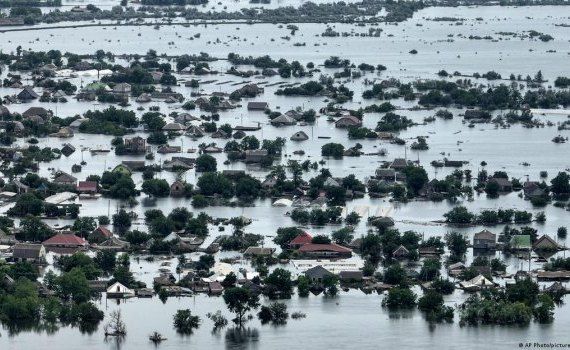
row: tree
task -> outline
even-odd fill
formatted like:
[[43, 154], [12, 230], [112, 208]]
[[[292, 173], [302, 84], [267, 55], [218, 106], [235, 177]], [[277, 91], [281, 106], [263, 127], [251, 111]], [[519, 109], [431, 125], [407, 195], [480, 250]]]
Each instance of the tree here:
[[66, 308], [63, 309], [60, 315], [60, 319], [63, 321], [69, 322], [73, 324], [78, 324], [81, 331], [85, 331], [89, 332], [95, 330], [100, 321], [104, 319], [104, 313], [100, 310], [91, 302], [82, 302], [74, 304], [65, 312]]
[[217, 194], [221, 195], [225, 198], [231, 198], [234, 194], [235, 189], [232, 182], [226, 177], [222, 174], [215, 172], [209, 172], [202, 175], [198, 180], [197, 184], [199, 188], [201, 193], [206, 196], [211, 196]]
[[382, 305], [392, 310], [413, 308], [416, 304], [416, 295], [409, 288], [405, 287], [396, 287], [389, 290], [388, 295], [382, 300]]
[[30, 262], [22, 261], [11, 265], [8, 271], [8, 274], [12, 279], [17, 280], [21, 278], [25, 278], [31, 281], [36, 281], [39, 276], [39, 272], [37, 266], [33, 265]]
[[235, 193], [237, 197], [244, 198], [254, 199], [258, 197], [261, 190], [261, 182], [258, 180], [248, 175], [246, 175], [241, 177], [237, 182], [235, 188]]
[[348, 213], [345, 219], [345, 222], [350, 225], [354, 225], [358, 224], [360, 220], [360, 216], [359, 214], [355, 212]]
[[181, 310], [177, 310], [176, 314], [174, 315], [174, 319], [173, 323], [175, 328], [178, 333], [187, 335], [192, 333], [194, 329], [198, 328], [200, 324], [200, 320], [199, 316], [193, 316], [190, 309], [183, 309]]
[[467, 240], [461, 233], [455, 232], [450, 232], [445, 235], [445, 239], [447, 244], [448, 249], [450, 250], [451, 254], [458, 257], [462, 257], [466, 252], [469, 244]]
[[467, 224], [472, 223], [475, 218], [475, 215], [468, 211], [467, 207], [462, 206], [458, 206], [449, 211], [443, 215], [446, 220], [446, 222], [454, 224]]
[[265, 284], [264, 293], [266, 295], [271, 299], [284, 298], [290, 298], [292, 293], [293, 288], [293, 284], [291, 280], [291, 273], [284, 269], [280, 268], [276, 268], [273, 272], [266, 277], [264, 281]]
[[149, 235], [144, 232], [137, 230], [131, 230], [133, 231], [129, 231], [124, 235], [124, 239], [132, 245], [140, 245], [146, 243], [150, 237]]
[[555, 306], [553, 301], [551, 297], [547, 294], [540, 294], [538, 298], [538, 304], [534, 310], [534, 316], [536, 320], [540, 323], [550, 323], [554, 320], [554, 315], [553, 311]]
[[31, 215], [36, 216], [40, 216], [44, 209], [44, 202], [32, 193], [23, 193], [17, 200], [14, 206], [7, 211], [7, 215], [22, 216]]
[[380, 238], [379, 234], [369, 233], [363, 237], [360, 248], [361, 254], [365, 257], [369, 257], [371, 262], [377, 263], [381, 257], [382, 247]]
[[56, 281], [58, 295], [65, 300], [71, 300], [77, 303], [89, 301], [90, 295], [90, 288], [86, 277], [83, 271], [79, 268], [73, 268], [71, 271], [63, 273]]
[[406, 183], [408, 187], [412, 192], [412, 193], [417, 194], [423, 187], [428, 181], [427, 173], [423, 167], [417, 166], [407, 166], [403, 171], [406, 176]]
[[328, 143], [324, 145], [323, 145], [321, 149], [321, 155], [327, 157], [342, 158], [344, 154], [344, 147], [342, 144], [336, 143]]
[[20, 230], [15, 232], [15, 238], [22, 241], [41, 242], [55, 235], [51, 228], [37, 217], [33, 216], [29, 216], [21, 221], [20, 226]]
[[434, 291], [427, 291], [418, 301], [418, 308], [423, 311], [428, 312], [435, 310], [443, 305], [443, 297], [441, 294]]
[[196, 264], [196, 269], [199, 270], [208, 270], [212, 267], [213, 267], [215, 263], [215, 259], [213, 255], [207, 254], [200, 256], [198, 261]]
[[87, 254], [80, 252], [78, 252], [68, 256], [64, 255], [57, 260], [57, 264], [63, 272], [69, 272], [75, 268], [79, 268], [84, 274], [88, 280], [94, 280], [100, 276], [101, 272], [96, 266], [94, 261]]
[[268, 306], [262, 306], [260, 312], [258, 313], [258, 317], [263, 324], [270, 322], [277, 325], [286, 323], [289, 316], [286, 304], [277, 302], [271, 304]]
[[125, 286], [129, 288], [135, 288], [137, 284], [132, 273], [129, 269], [129, 267], [121, 265], [121, 266], [116, 267], [116, 268], [113, 275], [113, 281], [119, 282]]
[[113, 226], [120, 230], [124, 230], [128, 229], [131, 225], [132, 223], [132, 219], [130, 214], [128, 213], [123, 209], [121, 209], [118, 213], [113, 215], [112, 218]]
[[167, 197], [170, 193], [170, 186], [166, 180], [162, 179], [150, 179], [144, 181], [142, 185], [142, 192], [150, 196], [159, 197]]
[[134, 196], [138, 195], [135, 184], [130, 176], [124, 175], [120, 175], [116, 180], [109, 188], [108, 194], [111, 198], [120, 199], [124, 200]]
[[200, 194], [195, 194], [192, 198], [192, 206], [195, 208], [202, 208], [207, 207], [209, 203], [205, 196], [204, 196]]
[[557, 237], [563, 239], [565, 239], [567, 236], [567, 228], [563, 226], [562, 226], [557, 229]]
[[554, 196], [558, 199], [562, 200], [567, 199], [570, 195], [570, 175], [565, 172], [559, 172], [557, 176], [551, 180], [551, 185], [550, 189]]
[[338, 286], [337, 288], [338, 280], [338, 276], [332, 274], [328, 274], [323, 277], [322, 284], [325, 289], [324, 293], [328, 296], [332, 296], [333, 297], [337, 295], [338, 291]]
[[103, 251], [99, 251], [94, 259], [95, 264], [102, 270], [106, 272], [111, 272], [115, 269], [116, 261], [116, 255], [114, 251], [108, 250], [101, 250]]
[[217, 163], [216, 159], [212, 156], [208, 154], [201, 154], [196, 160], [196, 164], [195, 164], [197, 173], [198, 172], [215, 172], [217, 169]]
[[142, 123], [146, 125], [147, 129], [151, 131], [158, 131], [162, 130], [162, 129], [166, 123], [160, 113], [156, 112], [147, 112], [142, 115], [141, 119]]
[[317, 235], [312, 238], [311, 243], [316, 244], [329, 244], [331, 243], [331, 239], [327, 236], [323, 235]]
[[245, 321], [244, 317], [249, 311], [259, 308], [259, 296], [251, 292], [248, 289], [240, 287], [233, 287], [224, 290], [223, 298], [230, 312], [235, 313], [236, 317], [233, 321], [241, 327]]
[[87, 237], [97, 226], [94, 218], [92, 217], [82, 217], [76, 219], [72, 227], [73, 231], [78, 233], [79, 236], [83, 237]]
[[441, 264], [439, 260], [435, 259], [426, 259], [423, 261], [423, 265], [420, 271], [420, 279], [424, 281], [430, 281], [437, 277], [439, 274], [441, 268]]
[[286, 249], [289, 247], [289, 243], [296, 237], [305, 232], [301, 229], [296, 227], [283, 227], [277, 229], [277, 234], [273, 241], [274, 243], [279, 245], [282, 249]]
[[297, 281], [297, 285], [298, 293], [300, 297], [307, 297], [309, 294], [310, 289], [311, 285], [311, 282], [308, 277], [302, 275], [298, 277]]
[[431, 283], [431, 288], [432, 286], [433, 290], [439, 293], [446, 295], [452, 294], [455, 288], [455, 286], [453, 282], [452, 282], [448, 279], [437, 279]]
[[495, 181], [489, 181], [486, 183], [485, 190], [485, 191], [490, 198], [494, 198], [498, 197], [500, 189], [500, 188], [499, 184]]
[[335, 242], [336, 243], [340, 245], [347, 245], [352, 241], [354, 237], [352, 228], [347, 227], [345, 227], [335, 231], [331, 234], [332, 238]]
[[401, 286], [407, 285], [407, 276], [406, 271], [402, 268], [400, 264], [393, 264], [387, 268], [384, 272], [383, 280], [385, 284], [396, 285], [403, 285]]
[[147, 141], [149, 144], [162, 145], [167, 143], [168, 139], [167, 135], [161, 131], [154, 131], [147, 137]]
[[163, 216], [154, 219], [149, 223], [149, 227], [152, 234], [157, 235], [161, 237], [165, 237], [175, 230], [175, 226], [172, 220]]
[[187, 208], [183, 207], [180, 207], [173, 209], [168, 216], [169, 219], [172, 220], [175, 225], [177, 229], [183, 229], [192, 215], [188, 210]]
[[232, 272], [231, 272], [227, 275], [226, 275], [224, 279], [221, 283], [224, 288], [227, 288], [234, 287], [237, 282], [237, 276]]

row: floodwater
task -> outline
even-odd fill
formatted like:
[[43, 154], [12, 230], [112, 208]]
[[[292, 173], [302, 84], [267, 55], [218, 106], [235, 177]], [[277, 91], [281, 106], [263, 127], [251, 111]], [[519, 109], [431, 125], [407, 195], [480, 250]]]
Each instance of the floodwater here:
[[[570, 27], [555, 24], [569, 24], [569, 7], [516, 7], [430, 8], [419, 12], [409, 21], [395, 25], [378, 25], [384, 30], [380, 37], [347, 37], [325, 38], [319, 36], [328, 26], [324, 24], [299, 24], [299, 30], [293, 37], [285, 27], [271, 24], [190, 26], [130, 27], [113, 26], [0, 33], [2, 52], [14, 51], [18, 45], [35, 50], [58, 49], [75, 53], [92, 53], [98, 49], [118, 53], [145, 53], [150, 49], [171, 55], [206, 53], [223, 59], [231, 52], [254, 56], [265, 55], [319, 65], [332, 54], [356, 63], [383, 64], [389, 69], [379, 75], [368, 73], [359, 79], [346, 81], [346, 85], [355, 92], [355, 98], [346, 107], [355, 108], [379, 101], [362, 101], [363, 81], [393, 77], [406, 81], [422, 78], [434, 78], [441, 69], [469, 74], [494, 70], [506, 78], [511, 74], [534, 75], [539, 69], [551, 83], [557, 76], [568, 75]], [[99, 306], [106, 311], [121, 309], [129, 332], [123, 343], [104, 342], [101, 325], [94, 334], [81, 334], [78, 329], [63, 328], [52, 334], [31, 332], [11, 336], [3, 329], [0, 349], [140, 349], [153, 348], [147, 337], [155, 329], [168, 338], [159, 348], [296, 349], [392, 348], [398, 346], [421, 348], [494, 348], [511, 349], [527, 342], [569, 342], [570, 307], [564, 305], [556, 309], [555, 322], [550, 325], [531, 324], [527, 327], [459, 327], [457, 323], [431, 328], [419, 312], [391, 314], [381, 308], [381, 295], [350, 291], [330, 300], [321, 296], [286, 300], [290, 312], [303, 311], [308, 318], [289, 321], [286, 326], [275, 327], [252, 321], [247, 325], [258, 332], [257, 339], [237, 343], [226, 328], [216, 335], [211, 333], [211, 323], [204, 315], [219, 309], [228, 314], [222, 299], [200, 295], [190, 298], [171, 298], [163, 305], [159, 298], [129, 300], [120, 304], [102, 299]], [[456, 117], [449, 121], [440, 120], [411, 128], [399, 134], [402, 139], [428, 135], [429, 150], [418, 152], [377, 140], [346, 140], [346, 131], [337, 129], [322, 116], [314, 126], [271, 127], [262, 112], [247, 112], [245, 99], [240, 108], [220, 113], [220, 122], [235, 125], [263, 124], [262, 130], [250, 133], [260, 138], [288, 137], [298, 130], [304, 130], [311, 139], [302, 143], [287, 141], [282, 164], [291, 159], [320, 161], [320, 146], [333, 140], [351, 146], [360, 141], [366, 153], [386, 148], [387, 157], [367, 156], [325, 161], [334, 176], [344, 176], [354, 173], [361, 181], [371, 177], [382, 161], [406, 156], [423, 164], [431, 177], [444, 178], [451, 169], [434, 169], [429, 163], [443, 158], [470, 161], [466, 167], [476, 173], [484, 160], [488, 171], [506, 170], [513, 178], [537, 180], [541, 170], [548, 171], [547, 182], [560, 171], [570, 167], [568, 144], [554, 144], [550, 139], [559, 134], [568, 137], [568, 131], [559, 131], [554, 127], [528, 129], [516, 124], [507, 129], [497, 129], [489, 124], [468, 128], [457, 115], [461, 111], [450, 109]], [[366, 197], [347, 203], [349, 210], [355, 206], [392, 207], [392, 215], [399, 230], [415, 230], [426, 237], [444, 235], [450, 228], [432, 223], [454, 206], [448, 203], [416, 202], [401, 204]], [[53, 169], [71, 173], [71, 165], [87, 162], [77, 177], [82, 180], [90, 174], [100, 174], [103, 169], [111, 169], [124, 160], [141, 158], [95, 155], [79, 151], [83, 147], [110, 146], [111, 136], [76, 134], [71, 140], [41, 139], [40, 144], [58, 148], [66, 141], [76, 146], [76, 153], [42, 166], [41, 176], [49, 176]], [[247, 216], [254, 220], [246, 230], [266, 235], [265, 245], [271, 247], [276, 228], [295, 224], [284, 214], [291, 209], [271, 207], [271, 200], [261, 200], [246, 208], [210, 207], [203, 210], [214, 217]], [[265, 93], [255, 100], [267, 101], [272, 109], [287, 110], [297, 107], [318, 109], [326, 104], [322, 98], [283, 97], [274, 95], [275, 87], [265, 87]], [[492, 200], [476, 195], [474, 201], [461, 203], [471, 210], [510, 208], [539, 211], [514, 193]], [[172, 315], [180, 308], [189, 308], [202, 318], [202, 326], [190, 337], [177, 336], [172, 329]], [[241, 86], [232, 84], [258, 80], [227, 75], [200, 76], [200, 80], [218, 80], [200, 85], [201, 93], [230, 92]], [[556, 237], [556, 228], [568, 225], [569, 212], [548, 205], [546, 223], [531, 225], [543, 233]], [[107, 108], [106, 104], [77, 102], [71, 98], [68, 103], [40, 104], [62, 116], [72, 116], [89, 110]], [[122, 204], [112, 199], [81, 200], [81, 215], [92, 216], [111, 214]], [[148, 203], [142, 195], [141, 204], [132, 209], [141, 217], [148, 208], [159, 208], [166, 212], [181, 206], [189, 207], [188, 200], [167, 198]], [[149, 284], [158, 272], [158, 265], [141, 260], [130, 265], [137, 278]], [[549, 42], [500, 36], [499, 32], [523, 32], [533, 30], [552, 35], [555, 39]], [[246, 169], [262, 180], [268, 172], [238, 163], [223, 165], [225, 154], [218, 154], [218, 169]], [[194, 141], [182, 135], [169, 143], [195, 149], [199, 143], [222, 142], [208, 137]], [[345, 24], [328, 24], [339, 32], [367, 33], [369, 28]], [[399, 110], [402, 114], [420, 123], [435, 112]], [[463, 25], [425, 20], [439, 16], [464, 18]], [[515, 272], [524, 262], [514, 257], [503, 257], [509, 265], [508, 272]], [[459, 291], [445, 298], [447, 305], [459, 303], [466, 297]], [[380, 115], [366, 114], [363, 125], [373, 128]], [[223, 72], [230, 67], [226, 60], [211, 62], [213, 69]], [[151, 102], [167, 114], [181, 106]], [[337, 227], [311, 228], [310, 232], [328, 234]], [[538, 116], [541, 120], [559, 123], [564, 116]], [[195, 183], [197, 176], [193, 170], [182, 175], [187, 182]], [[356, 229], [356, 237], [365, 234], [368, 229], [364, 220]], [[71, 79], [78, 86], [88, 84], [94, 77]], [[10, 111], [23, 112], [30, 104], [10, 105]], [[467, 39], [470, 35], [491, 36], [498, 41]], [[411, 107], [409, 101], [397, 100], [391, 102], [402, 109]], [[482, 227], [459, 229], [470, 237]], [[162, 172], [158, 176], [173, 182], [174, 173]], [[192, 90], [182, 86], [175, 88], [188, 97]], [[284, 80], [274, 77], [261, 79], [269, 84]], [[16, 90], [0, 88], [1, 95], [14, 94]], [[220, 234], [216, 228], [211, 228], [209, 240]], [[51, 220], [50, 224], [67, 225], [67, 220]], [[157, 155], [154, 162], [159, 163], [171, 156]], [[293, 155], [293, 150], [305, 150], [305, 156]], [[140, 174], [134, 174], [135, 183], [142, 184]], [[321, 68], [323, 74], [332, 74], [335, 70]], [[140, 105], [133, 101], [129, 108], [135, 110]], [[497, 234], [503, 226], [489, 228]], [[413, 49], [419, 50], [417, 56], [407, 53]], [[329, 135], [332, 140], [318, 139]], [[308, 80], [292, 78], [291, 82]], [[188, 81], [193, 76], [181, 76]]]

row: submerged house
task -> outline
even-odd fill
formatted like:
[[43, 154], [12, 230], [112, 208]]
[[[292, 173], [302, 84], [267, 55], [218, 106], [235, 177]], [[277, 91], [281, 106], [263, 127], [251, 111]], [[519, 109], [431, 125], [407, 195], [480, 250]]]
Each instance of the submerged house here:
[[510, 247], [515, 250], [530, 250], [531, 248], [531, 239], [530, 235], [515, 235], [511, 237], [510, 243]]
[[325, 277], [334, 275], [334, 274], [320, 265], [317, 265], [307, 270], [304, 274], [307, 278], [313, 282], [322, 282]]
[[533, 246], [533, 250], [555, 251], [559, 250], [560, 248], [559, 244], [553, 239], [549, 236], [545, 234], [546, 235], [543, 235], [534, 242]]
[[304, 141], [309, 139], [308, 135], [303, 131], [299, 131], [295, 133], [290, 137], [290, 140], [295, 141]]
[[45, 247], [41, 244], [22, 243], [18, 243], [13, 246], [12, 258], [14, 262], [29, 262], [38, 264], [45, 262], [46, 252]]
[[37, 99], [39, 96], [33, 89], [32, 87], [26, 85], [20, 93], [18, 93], [17, 98], [22, 101], [29, 101]]
[[342, 117], [335, 122], [335, 127], [339, 128], [358, 127], [362, 125], [362, 121], [358, 118], [354, 116], [344, 116], [346, 117]]
[[263, 111], [268, 108], [268, 103], [266, 102], [248, 102], [247, 108], [248, 110], [252, 110]]
[[498, 186], [500, 192], [511, 192], [513, 189], [512, 182], [506, 178], [498, 177], [493, 177], [488, 180], [491, 183], [496, 183]]
[[539, 182], [533, 181], [526, 181], [523, 185], [523, 189], [524, 197], [527, 199], [542, 197], [546, 195], [546, 191], [541, 186]]
[[275, 252], [275, 248], [263, 247], [255, 247], [249, 246], [244, 252], [244, 256], [248, 257], [267, 256], [271, 256]]
[[61, 253], [67, 253], [71, 254], [79, 250], [86, 249], [89, 245], [87, 241], [83, 238], [71, 233], [59, 233], [54, 236], [46, 240], [42, 244], [50, 251], [55, 251]]
[[170, 195], [173, 197], [180, 197], [184, 195], [185, 193], [185, 185], [182, 181], [178, 180], [177, 180], [173, 182], [170, 187]]
[[496, 235], [491, 232], [487, 230], [483, 230], [483, 231], [476, 233], [474, 236], [473, 248], [476, 249], [494, 249], [496, 244]]
[[289, 242], [289, 247], [292, 249], [297, 249], [306, 244], [308, 244], [312, 242], [312, 237], [309, 233], [305, 232], [300, 233], [302, 234], [297, 235], [294, 239]]
[[115, 282], [115, 283], [108, 287], [106, 291], [106, 294], [108, 298], [120, 298], [131, 297], [135, 296], [135, 294], [134, 290], [128, 288], [119, 282]]
[[97, 241], [102, 242], [112, 237], [113, 233], [108, 229], [102, 226], [99, 226], [94, 230], [90, 233], [89, 238], [90, 241]]
[[289, 116], [283, 114], [271, 120], [270, 123], [274, 126], [287, 126], [294, 125], [298, 122], [295, 119]]
[[76, 148], [72, 145], [68, 143], [64, 143], [61, 149], [61, 153], [65, 156], [68, 157], [75, 152]]
[[495, 284], [482, 275], [479, 275], [468, 281], [464, 281], [460, 282], [460, 287], [466, 291], [472, 292], [481, 290], [495, 287]]
[[319, 244], [309, 243], [301, 246], [298, 251], [301, 255], [307, 258], [350, 258], [352, 255], [352, 250], [334, 243], [324, 244]]
[[147, 148], [146, 145], [146, 140], [139, 136], [135, 136], [137, 137], [129, 138], [125, 138], [124, 141], [124, 150], [126, 153], [135, 154], [143, 154], [145, 153]]
[[79, 181], [79, 182], [76, 189], [81, 194], [94, 194], [98, 192], [98, 183], [95, 181]]
[[264, 149], [258, 149], [256, 150], [249, 150], [245, 151], [245, 159], [246, 163], [262, 163], [268, 156], [268, 151]]
[[69, 174], [62, 171], [61, 171], [56, 174], [56, 175], [53, 181], [53, 182], [57, 184], [64, 185], [76, 186], [77, 182], [77, 178]]
[[402, 245], [401, 245], [392, 253], [392, 257], [396, 259], [404, 259], [408, 257], [410, 253], [410, 252], [407, 248]]
[[127, 249], [130, 247], [130, 243], [122, 240], [114, 236], [113, 236], [108, 239], [94, 246], [96, 247], [93, 248], [100, 250], [122, 251]]

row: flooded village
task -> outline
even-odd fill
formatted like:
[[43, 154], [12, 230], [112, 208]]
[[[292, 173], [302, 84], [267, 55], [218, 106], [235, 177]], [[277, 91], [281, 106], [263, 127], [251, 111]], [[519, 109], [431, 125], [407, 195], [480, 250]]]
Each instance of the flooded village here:
[[369, 349], [381, 347], [464, 348], [568, 347], [570, 268], [567, 233], [570, 222], [570, 64], [570, 10], [564, 1], [486, 3], [478, 1], [393, 2], [372, 0], [343, 2], [147, 0], [135, 1], [0, 1], [0, 349], [179, 349], [188, 347], [238, 349]]

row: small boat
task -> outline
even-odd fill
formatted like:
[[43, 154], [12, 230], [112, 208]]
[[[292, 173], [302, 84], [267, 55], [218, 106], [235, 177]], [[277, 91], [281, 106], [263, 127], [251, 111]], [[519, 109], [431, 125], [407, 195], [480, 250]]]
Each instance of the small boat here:
[[149, 336], [149, 340], [150, 340], [155, 343], [158, 343], [167, 339], [167, 338], [164, 337], [159, 333], [155, 331], [154, 333]]

